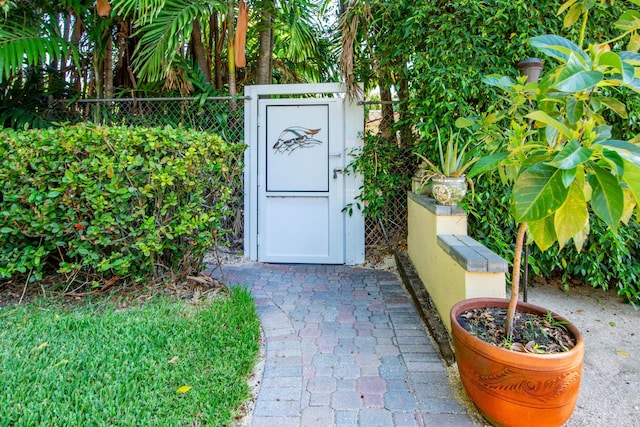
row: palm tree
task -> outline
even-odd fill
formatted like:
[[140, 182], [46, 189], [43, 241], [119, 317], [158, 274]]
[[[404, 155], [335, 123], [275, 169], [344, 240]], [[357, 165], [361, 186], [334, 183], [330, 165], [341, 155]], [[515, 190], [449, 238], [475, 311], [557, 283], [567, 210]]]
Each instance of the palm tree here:
[[[184, 0], [172, 0], [165, 2], [161, 8], [153, 9], [162, 3], [151, 0], [113, 0], [115, 12], [124, 16], [133, 14], [141, 38], [136, 53], [135, 63], [140, 76], [152, 81], [162, 79], [176, 60], [184, 50], [179, 47], [189, 45], [195, 35], [195, 45], [199, 46], [202, 40], [210, 39], [200, 32], [205, 29], [211, 34], [218, 28], [218, 17], [224, 17], [223, 34], [226, 30], [229, 91], [234, 94], [235, 60], [235, 18], [241, 2], [234, 0], [207, 0], [197, 4]], [[279, 69], [284, 81], [299, 80], [298, 75], [307, 80], [316, 81], [330, 74], [324, 71], [335, 63], [328, 54], [329, 49], [317, 18], [321, 13], [327, 11], [331, 0], [299, 0], [276, 3], [272, 0], [253, 1], [254, 16], [260, 16], [259, 24], [251, 23], [258, 27], [260, 44], [256, 70], [256, 80], [259, 84], [272, 83], [273, 69]], [[215, 57], [202, 58], [197, 53], [207, 50], [196, 48], [196, 59], [203, 74], [208, 75], [210, 68], [204, 69], [205, 64], [218, 63]], [[219, 32], [214, 38], [216, 52], [220, 52], [221, 38]], [[221, 74], [215, 65], [216, 75]]]
[[[260, 83], [321, 81], [336, 78], [332, 66], [337, 63], [328, 32], [323, 29], [319, 16], [327, 11], [331, 0], [294, 0], [290, 1], [256, 0], [250, 3], [254, 9], [251, 21], [240, 19], [240, 34], [236, 37], [236, 12], [246, 5], [243, 0], [204, 0], [197, 2], [186, 0], [101, 0], [94, 5], [89, 2], [70, 1], [21, 0], [1, 4], [7, 16], [0, 24], [0, 84], [21, 91], [21, 107], [25, 106], [34, 93], [33, 87], [51, 89], [54, 80], [66, 88], [64, 93], [52, 98], [73, 96], [72, 89], [82, 96], [97, 97], [111, 97], [122, 90], [158, 89], [164, 84], [165, 90], [178, 88], [183, 95], [192, 93], [195, 85], [198, 91], [208, 92], [223, 89], [223, 82], [228, 83], [228, 94], [236, 94], [236, 67], [243, 64], [242, 43], [244, 29], [248, 27], [248, 65], [241, 75], [246, 82], [256, 81]], [[4, 97], [0, 102], [15, 103], [16, 97]]]
[[299, 81], [316, 81], [335, 80], [337, 59], [335, 41], [331, 34], [322, 28], [319, 18], [333, 14], [333, 0], [300, 0], [285, 2], [276, 2], [272, 0], [263, 0], [254, 3], [260, 11], [259, 34], [259, 50], [255, 79], [257, 84], [269, 84], [274, 82], [274, 69], [280, 77], [276, 80], [282, 82]]

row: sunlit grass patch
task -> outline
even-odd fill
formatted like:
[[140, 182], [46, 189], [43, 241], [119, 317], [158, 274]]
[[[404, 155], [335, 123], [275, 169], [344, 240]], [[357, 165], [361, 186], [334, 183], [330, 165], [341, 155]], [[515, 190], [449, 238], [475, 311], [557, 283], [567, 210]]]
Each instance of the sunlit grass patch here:
[[227, 296], [207, 301], [195, 306], [186, 302], [164, 298], [119, 311], [111, 304], [89, 302], [66, 307], [52, 301], [39, 301], [0, 309], [0, 426], [103, 426], [136, 426], [228, 425], [236, 414], [236, 410], [249, 396], [247, 378], [255, 363], [259, 346], [259, 324], [253, 301], [245, 289], [233, 288]]

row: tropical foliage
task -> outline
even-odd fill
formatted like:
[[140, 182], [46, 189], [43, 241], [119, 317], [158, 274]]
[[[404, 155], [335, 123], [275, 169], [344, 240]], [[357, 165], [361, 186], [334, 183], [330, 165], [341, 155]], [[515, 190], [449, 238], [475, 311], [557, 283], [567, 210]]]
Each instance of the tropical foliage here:
[[[322, 14], [337, 13], [328, 0], [298, 0], [289, 2], [229, 0], [207, 0], [199, 2], [180, 0], [101, 0], [96, 3], [77, 0], [22, 0], [2, 3], [5, 14], [0, 20], [0, 125], [17, 127], [45, 126], [56, 120], [71, 119], [51, 112], [60, 109], [60, 99], [183, 95], [237, 95], [246, 83], [312, 82], [336, 80], [335, 39], [328, 38], [331, 22], [321, 19]], [[264, 63], [270, 68], [267, 78], [260, 79], [257, 72], [259, 63]], [[263, 34], [270, 36], [263, 41]]]
[[[612, 25], [623, 13], [630, 2], [589, 1], [568, 3], [566, 13], [558, 15], [562, 0], [548, 0], [534, 3], [500, 0], [488, 2], [482, 0], [425, 2], [393, 1], [351, 1], [341, 21], [343, 34], [343, 68], [348, 82], [365, 81], [365, 88], [380, 86], [382, 102], [397, 94], [397, 104], [381, 108], [387, 119], [383, 123], [395, 123], [391, 129], [381, 127], [378, 137], [409, 151], [419, 152], [431, 160], [438, 159], [436, 128], [452, 127], [456, 120], [488, 109], [490, 105], [502, 106], [498, 100], [503, 96], [501, 87], [481, 85], [482, 76], [494, 74], [517, 75], [516, 64], [524, 58], [542, 55], [527, 40], [545, 34], [558, 34], [569, 40], [580, 40], [582, 27], [581, 6], [591, 8], [583, 35], [585, 46], [599, 40], [612, 40], [621, 34]], [[618, 291], [632, 300], [636, 299], [640, 289], [637, 281], [639, 252], [632, 236], [636, 222], [616, 235], [595, 215], [591, 222], [591, 234], [584, 243], [584, 250], [578, 254], [574, 247], [566, 248], [559, 255], [556, 246], [543, 253], [533, 249], [531, 258], [535, 273], [548, 274], [559, 269], [564, 276], [573, 275], [590, 284], [601, 287], [618, 287]], [[513, 258], [516, 229], [508, 214], [511, 192], [499, 188], [499, 180], [489, 181], [478, 177], [473, 196], [474, 203], [467, 203], [470, 216], [469, 233], [509, 260]], [[602, 87], [602, 96], [623, 98], [626, 108], [626, 118], [607, 108], [600, 110], [616, 139], [630, 140], [639, 132], [640, 100], [632, 90], [624, 87]], [[396, 179], [396, 187], [378, 193], [365, 185], [363, 194], [372, 197], [377, 205], [392, 204], [394, 194], [403, 193], [408, 189]], [[374, 150], [363, 152], [371, 158], [358, 162], [375, 165], [378, 170], [390, 169], [393, 160], [380, 156]], [[418, 165], [413, 154], [403, 168], [407, 174], [413, 174]], [[560, 62], [552, 57], [546, 57], [543, 75]], [[617, 42], [619, 46], [638, 38], [633, 31], [628, 38]], [[597, 245], [605, 245], [611, 252], [602, 257]]]
[[[488, 76], [484, 82], [502, 90], [504, 103], [497, 103], [470, 122], [484, 141], [491, 153], [477, 162], [470, 173], [471, 177], [497, 170], [505, 183], [511, 187], [510, 212], [518, 226], [513, 267], [512, 296], [505, 326], [510, 337], [518, 294], [522, 248], [526, 233], [543, 252], [557, 242], [561, 250], [570, 240], [580, 252], [590, 231], [590, 220], [592, 212], [615, 233], [622, 223], [628, 224], [634, 214], [640, 214], [640, 145], [634, 140], [625, 141], [615, 138], [603, 112], [610, 111], [623, 118], [628, 117], [624, 99], [612, 96], [608, 89], [623, 87], [640, 94], [640, 56], [637, 52], [640, 46], [633, 37], [640, 28], [640, 12], [625, 11], [614, 25], [622, 34], [612, 39], [590, 44], [585, 50], [583, 42], [591, 6], [586, 3], [578, 4], [570, 0], [559, 11], [569, 10], [571, 24], [580, 18], [581, 24], [577, 43], [557, 35], [544, 35], [531, 38], [530, 44], [560, 63], [548, 72], [539, 82], [530, 82], [524, 76], [515, 81], [507, 76]], [[630, 37], [630, 41], [623, 47], [621, 41]]]

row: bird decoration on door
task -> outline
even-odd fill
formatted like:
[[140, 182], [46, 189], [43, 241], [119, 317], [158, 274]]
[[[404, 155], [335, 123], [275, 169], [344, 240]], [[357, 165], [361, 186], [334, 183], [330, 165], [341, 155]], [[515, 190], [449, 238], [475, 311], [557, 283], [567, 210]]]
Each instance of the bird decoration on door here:
[[311, 129], [298, 126], [291, 126], [282, 131], [277, 141], [273, 146], [274, 152], [282, 154], [286, 153], [290, 155], [292, 152], [299, 148], [306, 148], [321, 144], [323, 142], [315, 139], [315, 135], [319, 133], [321, 129]]

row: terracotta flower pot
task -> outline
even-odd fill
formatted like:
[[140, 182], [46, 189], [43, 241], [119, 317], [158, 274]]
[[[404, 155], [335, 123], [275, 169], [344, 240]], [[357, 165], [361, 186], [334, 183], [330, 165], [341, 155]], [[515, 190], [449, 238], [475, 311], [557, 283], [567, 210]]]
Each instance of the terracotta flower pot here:
[[[584, 351], [584, 340], [582, 334], [571, 324], [564, 325], [576, 337], [576, 346], [568, 352], [549, 354], [520, 353], [494, 346], [473, 336], [461, 327], [457, 320], [458, 315], [465, 311], [483, 307], [495, 307], [506, 308], [509, 302], [503, 299], [483, 298], [476, 298], [462, 301], [452, 307], [450, 314], [454, 349], [462, 382], [468, 394], [485, 418], [494, 426], [538, 426], [560, 426], [569, 419], [574, 409], [578, 395], [582, 371]], [[518, 310], [545, 316], [549, 310], [530, 304], [518, 303]], [[554, 318], [559, 321], [568, 322], [562, 317], [554, 314]]]

